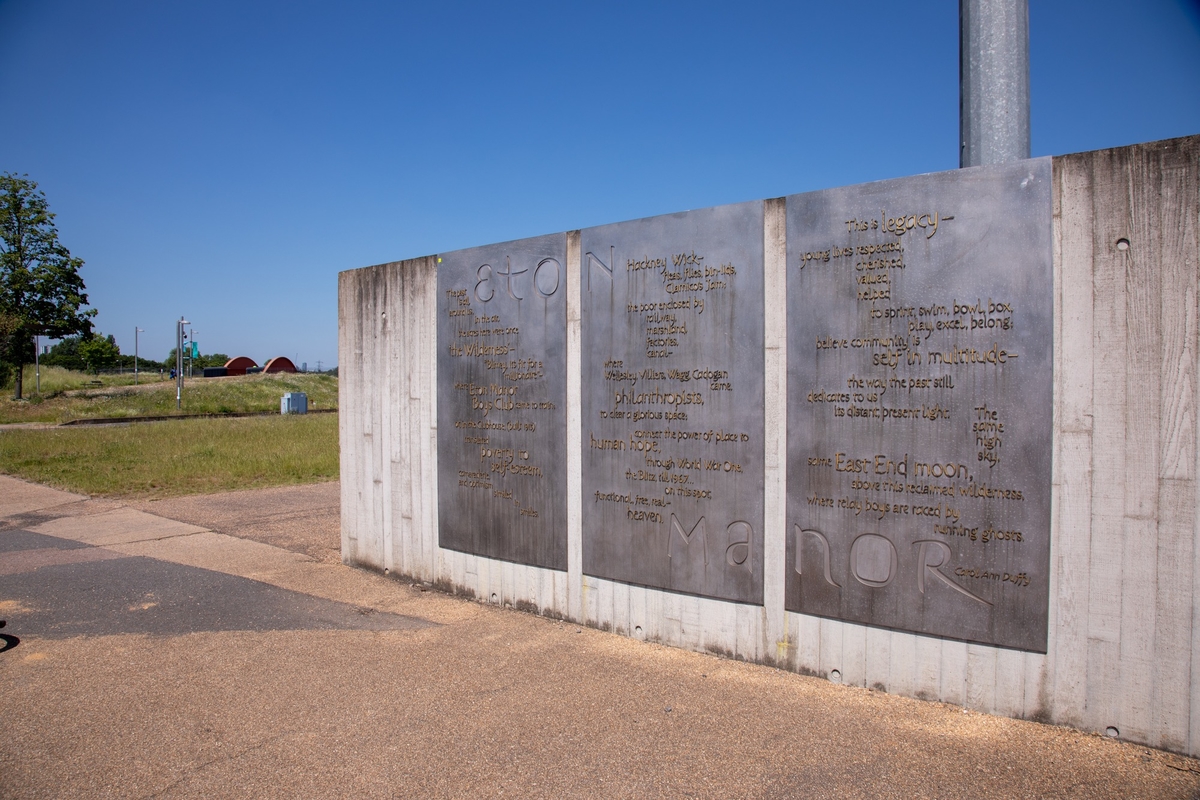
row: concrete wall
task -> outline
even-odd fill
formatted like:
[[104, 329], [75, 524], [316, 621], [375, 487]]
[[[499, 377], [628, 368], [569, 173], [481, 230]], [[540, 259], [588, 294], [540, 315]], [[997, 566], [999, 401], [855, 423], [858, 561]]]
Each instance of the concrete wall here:
[[[766, 297], [765, 603], [761, 608], [662, 592], [581, 575], [580, 251], [578, 234], [568, 235], [568, 572], [562, 573], [481, 558], [438, 548], [436, 478], [436, 257], [428, 257], [346, 272], [339, 275], [339, 345], [343, 560], [419, 579], [460, 593], [690, 649], [705, 650], [913, 697], [940, 700], [995, 714], [1043, 720], [1101, 732], [1115, 728], [1124, 739], [1200, 756], [1200, 653], [1192, 625], [1200, 623], [1200, 512], [1197, 500], [1198, 358], [1197, 292], [1200, 272], [1200, 136], [1054, 158], [1054, 439], [1049, 648], [1043, 655], [860, 626], [784, 612], [786, 316], [778, 297]], [[783, 200], [767, 201], [764, 228], [766, 287], [785, 284], [785, 220]]]

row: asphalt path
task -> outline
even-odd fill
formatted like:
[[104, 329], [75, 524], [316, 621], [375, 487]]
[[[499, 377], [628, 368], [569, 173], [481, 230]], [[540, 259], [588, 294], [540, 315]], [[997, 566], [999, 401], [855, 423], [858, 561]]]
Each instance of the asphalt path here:
[[0, 476], [0, 649], [0, 797], [707, 797], [1105, 797], [1190, 798], [1200, 796], [1200, 764], [1191, 759], [1067, 729], [990, 716], [643, 642], [446, 595], [339, 563], [336, 483], [137, 503], [84, 498]]

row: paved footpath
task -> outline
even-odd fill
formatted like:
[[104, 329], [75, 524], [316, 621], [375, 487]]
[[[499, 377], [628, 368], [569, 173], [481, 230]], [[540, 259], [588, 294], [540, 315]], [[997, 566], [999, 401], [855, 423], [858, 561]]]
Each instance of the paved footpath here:
[[651, 644], [438, 594], [339, 564], [336, 483], [127, 504], [72, 495], [0, 476], [0, 615], [10, 646], [0, 654], [0, 797], [305, 797], [969, 797], [1190, 798], [1200, 796], [1200, 764], [1190, 759], [1064, 729], [997, 718]]

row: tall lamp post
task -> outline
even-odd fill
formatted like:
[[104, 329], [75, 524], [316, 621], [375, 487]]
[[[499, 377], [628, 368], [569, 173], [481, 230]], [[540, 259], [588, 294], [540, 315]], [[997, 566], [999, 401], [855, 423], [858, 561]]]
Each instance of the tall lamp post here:
[[183, 381], [183, 352], [184, 326], [191, 324], [182, 316], [177, 323], [176, 371], [177, 403], [177, 410], [181, 410], [181, 400]]
[[145, 330], [135, 326], [135, 362], [134, 366], [135, 380], [135, 385], [138, 385], [138, 334]]

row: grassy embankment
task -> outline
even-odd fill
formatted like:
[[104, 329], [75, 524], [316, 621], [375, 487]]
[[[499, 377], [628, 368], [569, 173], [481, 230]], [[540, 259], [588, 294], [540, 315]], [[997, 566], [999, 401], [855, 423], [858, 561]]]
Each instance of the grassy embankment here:
[[[271, 416], [223, 419], [201, 419], [109, 426], [0, 430], [0, 472], [84, 494], [118, 497], [159, 497], [324, 481], [338, 478], [338, 437], [336, 413], [296, 417]], [[42, 402], [0, 400], [0, 422], [62, 421], [91, 417], [125, 417], [176, 413], [173, 382], [137, 387], [108, 386], [83, 390], [65, 389], [49, 398], [44, 370]], [[328, 375], [262, 375], [222, 379], [196, 379], [186, 384], [183, 413], [220, 413], [232, 411], [277, 411], [283, 392], [307, 391], [311, 408], [336, 408], [337, 379]]]
[[[310, 410], [337, 408], [337, 378], [329, 375], [305, 374], [277, 374], [222, 378], [191, 378], [184, 385], [182, 411], [177, 411], [174, 381], [157, 381], [157, 373], [151, 382], [133, 386], [131, 375], [103, 376], [97, 379], [90, 375], [56, 368], [42, 368], [42, 395], [34, 395], [34, 382], [27, 369], [24, 383], [26, 399], [14, 402], [9, 389], [0, 399], [0, 423], [29, 422], [61, 423], [74, 419], [99, 417], [108, 418], [186, 414], [264, 411], [278, 411], [282, 395], [288, 392], [307, 392]], [[92, 380], [101, 380], [100, 387], [90, 385]]]
[[305, 416], [186, 420], [132, 425], [9, 430], [0, 433], [0, 472], [74, 492], [115, 497], [161, 497], [326, 481], [338, 478], [338, 427], [335, 413]]
[[[41, 394], [45, 397], [59, 394], [64, 391], [90, 387], [97, 381], [107, 387], [114, 386], [133, 385], [136, 380], [132, 370], [124, 373], [97, 376], [90, 373], [43, 365], [40, 369], [40, 382]], [[23, 388], [26, 396], [34, 396], [37, 392], [38, 379], [35, 365], [25, 365]], [[140, 384], [167, 382], [167, 378], [161, 378], [156, 368], [152, 371], [141, 370], [137, 379]], [[13, 379], [10, 375], [6, 388], [11, 397], [13, 387]]]

